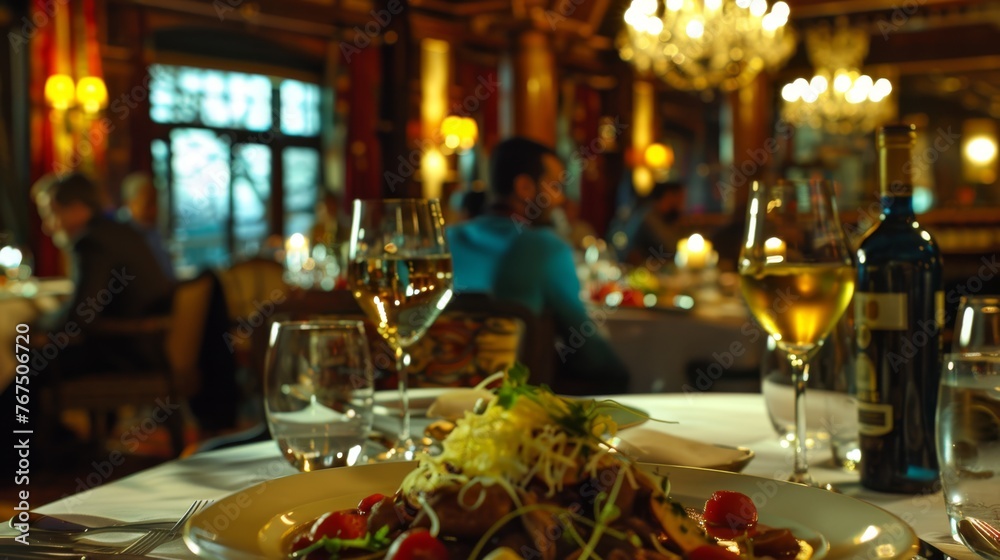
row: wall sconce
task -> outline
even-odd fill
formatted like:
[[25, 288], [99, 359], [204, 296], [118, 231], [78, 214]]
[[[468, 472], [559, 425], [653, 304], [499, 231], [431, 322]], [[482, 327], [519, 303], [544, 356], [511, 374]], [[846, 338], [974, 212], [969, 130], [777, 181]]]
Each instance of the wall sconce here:
[[992, 119], [969, 119], [962, 124], [962, 163], [964, 179], [969, 182], [988, 186], [996, 181], [996, 170], [998, 151], [996, 125]]
[[67, 110], [73, 102], [75, 90], [74, 83], [70, 76], [63, 74], [54, 74], [47, 78], [44, 88], [44, 94], [46, 100], [52, 108], [59, 110]]
[[650, 169], [656, 182], [660, 182], [664, 181], [668, 178], [670, 170], [674, 162], [674, 153], [671, 147], [660, 143], [653, 143], [646, 147], [644, 154], [645, 165]]
[[80, 79], [75, 85], [71, 76], [64, 74], [54, 74], [47, 78], [44, 88], [45, 99], [53, 109], [65, 111], [75, 106], [80, 107], [87, 115], [94, 115], [107, 106], [108, 96], [105, 84], [101, 78], [93, 76], [87, 76]]
[[87, 76], [80, 79], [76, 88], [76, 98], [78, 103], [87, 114], [95, 114], [107, 106], [108, 94], [105, 84], [101, 78], [93, 76]]
[[441, 132], [444, 148], [449, 151], [461, 153], [470, 150], [475, 144], [478, 138], [478, 126], [475, 120], [469, 117], [463, 117], [452, 115], [447, 117], [442, 121], [441, 128]]

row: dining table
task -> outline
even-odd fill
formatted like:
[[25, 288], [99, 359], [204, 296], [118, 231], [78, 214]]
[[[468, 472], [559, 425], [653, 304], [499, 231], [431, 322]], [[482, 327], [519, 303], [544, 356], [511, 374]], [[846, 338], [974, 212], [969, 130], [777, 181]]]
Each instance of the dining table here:
[[14, 378], [16, 362], [14, 354], [16, 330], [18, 324], [33, 324], [40, 316], [57, 310], [72, 295], [73, 283], [69, 278], [54, 277], [50, 278], [32, 278], [24, 281], [10, 282], [0, 287], [0, 390], [9, 385]]
[[[37, 512], [81, 520], [103, 518], [125, 521], [178, 519], [195, 500], [221, 498], [249, 487], [281, 477], [302, 476], [282, 456], [275, 441], [264, 441], [204, 452], [164, 463], [111, 482], [101, 483], [109, 474], [110, 461], [97, 458], [93, 471], [79, 473], [79, 481], [88, 489], [37, 508]], [[763, 397], [756, 393], [688, 392], [684, 393], [634, 394], [607, 397], [648, 414], [651, 419], [635, 430], [653, 431], [665, 439], [675, 436], [723, 446], [744, 447], [753, 451], [754, 456], [740, 475], [760, 477], [761, 481], [784, 480], [791, 472], [792, 450], [782, 445], [765, 409]], [[889, 511], [907, 523], [921, 539], [936, 546], [954, 559], [971, 560], [976, 556], [952, 538], [941, 492], [924, 495], [884, 494], [860, 487], [857, 473], [834, 466], [829, 448], [810, 450], [811, 471], [818, 482], [832, 484], [845, 495]], [[194, 558], [194, 554], [179, 539], [161, 546], [150, 555], [155, 558]], [[4, 525], [3, 535], [11, 536], [14, 532]], [[321, 496], [325, 489], [316, 487], [316, 494]], [[628, 429], [620, 435], [627, 439]]]

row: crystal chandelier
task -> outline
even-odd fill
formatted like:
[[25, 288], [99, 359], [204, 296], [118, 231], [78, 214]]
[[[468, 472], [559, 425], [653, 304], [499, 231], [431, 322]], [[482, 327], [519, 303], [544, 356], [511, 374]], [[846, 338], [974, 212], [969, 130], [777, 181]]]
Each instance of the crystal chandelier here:
[[626, 25], [618, 37], [617, 44], [621, 58], [630, 62], [641, 72], [652, 72], [676, 89], [699, 91], [713, 89], [732, 91], [750, 82], [763, 70], [775, 70], [785, 63], [794, 51], [796, 42], [794, 32], [787, 24], [790, 9], [785, 2], [779, 1], [769, 8], [768, 0], [632, 0], [624, 16]]
[[835, 134], [849, 134], [853, 132], [868, 132], [893, 117], [893, 106], [887, 99], [892, 90], [891, 82], [886, 78], [874, 79], [859, 70], [868, 50], [870, 37], [864, 29], [850, 28], [845, 20], [840, 19], [834, 28], [820, 27], [806, 32], [806, 44], [810, 59], [817, 72], [811, 79], [799, 78], [783, 87], [781, 93], [783, 100], [782, 117], [791, 124], [825, 130]]

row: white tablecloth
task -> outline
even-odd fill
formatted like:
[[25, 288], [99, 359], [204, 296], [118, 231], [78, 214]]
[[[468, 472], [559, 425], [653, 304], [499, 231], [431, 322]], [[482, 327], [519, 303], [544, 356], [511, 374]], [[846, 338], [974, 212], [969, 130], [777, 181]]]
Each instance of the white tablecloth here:
[[[613, 348], [629, 369], [631, 376], [629, 393], [683, 392], [687, 390], [705, 391], [721, 379], [727, 379], [725, 373], [740, 370], [758, 371], [766, 338], [741, 308], [729, 313], [711, 314], [715, 310], [728, 311], [724, 306], [705, 306], [705, 310], [696, 309], [690, 312], [635, 308], [624, 308], [608, 310], [605, 329]], [[684, 371], [694, 363], [702, 364], [695, 371], [694, 379], [689, 379]]]
[[[17, 325], [24, 323], [31, 325], [41, 314], [56, 310], [64, 299], [72, 293], [73, 285], [69, 279], [54, 278], [35, 280], [15, 288], [6, 287], [0, 291], [0, 391], [13, 381], [16, 364], [14, 353], [16, 330]], [[28, 333], [32, 335], [40, 335], [43, 333]]]
[[[178, 518], [195, 499], [220, 498], [250, 485], [296, 472], [280, 456], [274, 442], [263, 442], [199, 455], [165, 464], [60, 500], [39, 509], [43, 513], [92, 515], [128, 520]], [[779, 446], [776, 435], [768, 420], [761, 395], [692, 393], [685, 395], [634, 395], [617, 398], [622, 403], [643, 409], [656, 418], [678, 422], [674, 424], [647, 422], [644, 427], [703, 441], [733, 446], [747, 446], [755, 451], [756, 457], [745, 470], [745, 474], [784, 479], [790, 471], [791, 451]], [[845, 493], [885, 508], [907, 521], [921, 537], [963, 560], [976, 557], [951, 539], [941, 494], [915, 496], [883, 494], [862, 489], [857, 483], [857, 474], [834, 469], [829, 462], [829, 450], [813, 453], [813, 474], [821, 482], [838, 483]], [[160, 548], [154, 555], [165, 558], [188, 558], [192, 556], [179, 541]], [[106, 468], [115, 468], [98, 462], [93, 470], [78, 474], [82, 485], [101, 481]]]

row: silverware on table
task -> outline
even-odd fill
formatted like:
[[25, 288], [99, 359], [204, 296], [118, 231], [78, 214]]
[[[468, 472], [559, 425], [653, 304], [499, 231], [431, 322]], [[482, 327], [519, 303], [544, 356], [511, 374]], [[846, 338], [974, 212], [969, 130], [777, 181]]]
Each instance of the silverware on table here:
[[[99, 534], [112, 533], [141, 533], [158, 530], [169, 530], [175, 525], [175, 521], [149, 521], [118, 523], [110, 525], [91, 527], [56, 517], [32, 512], [29, 516], [27, 522], [31, 539], [40, 542], [70, 542]], [[17, 525], [21, 525], [16, 515], [7, 522], [10, 527], [20, 531]]]
[[995, 558], [1000, 558], [1000, 531], [988, 523], [979, 519], [972, 517], [967, 517], [960, 520], [958, 524], [958, 532], [965, 544], [981, 555], [985, 555]]
[[[78, 528], [72, 528], [67, 525], [62, 530], [36, 531], [32, 528], [27, 534], [27, 545], [13, 537], [0, 537], [0, 558], [42, 558], [46, 557], [81, 558], [88, 560], [100, 560], [106, 557], [113, 557], [120, 560], [143, 557], [164, 544], [180, 537], [180, 531], [188, 519], [213, 503], [213, 500], [199, 500], [192, 503], [188, 510], [175, 522], [156, 522], [140, 524], [128, 524], [128, 532], [145, 532], [142, 536], [130, 543], [109, 543], [79, 542], [82, 538], [106, 531], [92, 531], [80, 532]], [[107, 530], [124, 527], [123, 526], [107, 526]]]
[[146, 555], [165, 543], [180, 537], [180, 531], [188, 519], [213, 503], [215, 500], [198, 500], [193, 502], [187, 511], [181, 516], [170, 530], [166, 531], [152, 531], [148, 532], [142, 537], [120, 551], [118, 554], [129, 554]]

